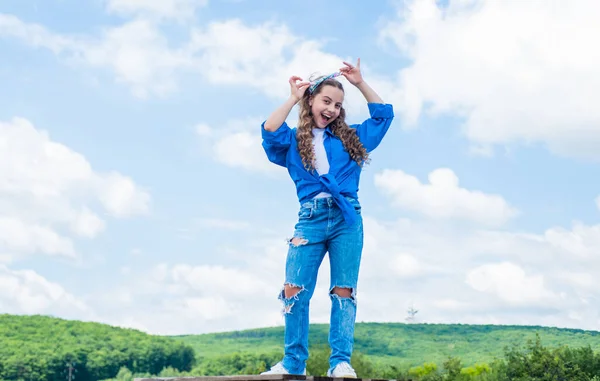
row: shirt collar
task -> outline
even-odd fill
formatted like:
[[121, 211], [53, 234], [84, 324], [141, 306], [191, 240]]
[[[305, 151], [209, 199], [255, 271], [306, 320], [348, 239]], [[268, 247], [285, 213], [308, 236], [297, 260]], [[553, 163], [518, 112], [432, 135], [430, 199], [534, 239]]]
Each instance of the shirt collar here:
[[[331, 129], [330, 125], [329, 125], [324, 129], [324, 135], [335, 136]], [[318, 130], [322, 130], [315, 127], [314, 129], [313, 127], [313, 131]]]

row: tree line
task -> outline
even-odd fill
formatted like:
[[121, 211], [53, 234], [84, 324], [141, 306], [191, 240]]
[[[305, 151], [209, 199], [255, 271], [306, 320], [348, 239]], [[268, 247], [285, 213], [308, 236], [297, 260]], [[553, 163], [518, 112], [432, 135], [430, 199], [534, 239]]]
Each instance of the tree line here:
[[131, 372], [157, 374], [165, 368], [180, 372], [191, 371], [195, 362], [195, 353], [193, 347], [167, 337], [154, 336], [130, 329], [121, 329], [97, 323], [87, 323], [76, 321], [70, 321], [43, 316], [17, 316], [0, 314], [0, 380], [14, 380], [65, 381], [69, 377], [69, 367], [76, 381], [94, 381], [116, 377], [121, 368], [128, 368]]
[[[535, 339], [530, 339], [526, 343], [505, 348], [503, 356], [488, 363], [478, 363], [465, 367], [459, 357], [449, 357], [440, 364], [425, 361], [422, 365], [405, 368], [393, 365], [380, 363], [359, 352], [355, 352], [352, 358], [352, 364], [360, 378], [385, 379], [403, 381], [600, 381], [600, 353], [595, 352], [588, 346], [573, 348], [566, 346], [551, 347], [542, 345], [541, 338], [537, 334]], [[241, 375], [257, 375], [281, 359], [281, 353], [277, 352], [262, 354], [242, 352], [207, 358], [199, 357], [197, 365], [190, 372], [182, 372], [167, 368], [160, 372], [158, 376], [166, 377]], [[307, 374], [314, 376], [325, 376], [328, 368], [329, 350], [325, 347], [312, 348], [307, 367]], [[123, 367], [115, 378], [105, 381], [132, 381], [134, 377], [147, 377], [151, 374], [137, 374]]]
[[[55, 381], [68, 379], [69, 372], [75, 376], [74, 381], [110, 380], [129, 381], [136, 377], [214, 376], [225, 375], [255, 375], [267, 369], [281, 359], [281, 349], [264, 350], [259, 346], [245, 350], [230, 350], [215, 357], [214, 348], [195, 349], [182, 339], [149, 335], [136, 330], [112, 327], [104, 324], [70, 321], [42, 316], [0, 315], [0, 380]], [[402, 354], [395, 351], [393, 347], [378, 348], [380, 352], [397, 355], [385, 358], [364, 352], [366, 342], [353, 355], [352, 364], [360, 377], [369, 378], [421, 381], [600, 381], [600, 354], [589, 345], [543, 345], [537, 333], [534, 338], [521, 343], [506, 346], [501, 356], [496, 356], [492, 361], [464, 363], [460, 356], [449, 356], [442, 361], [436, 352], [423, 353], [418, 364], [409, 366], [402, 362]], [[306, 370], [310, 376], [323, 376], [327, 373], [329, 351], [324, 341], [314, 341]], [[270, 340], [258, 331], [256, 339], [261, 342]], [[226, 338], [220, 337], [212, 345], [225, 344]]]

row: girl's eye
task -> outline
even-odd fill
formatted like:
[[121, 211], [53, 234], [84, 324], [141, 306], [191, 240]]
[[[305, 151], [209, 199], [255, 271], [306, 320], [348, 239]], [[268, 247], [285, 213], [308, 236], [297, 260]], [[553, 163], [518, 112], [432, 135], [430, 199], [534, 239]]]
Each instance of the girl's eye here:
[[338, 104], [337, 106], [336, 104], [336, 109], [340, 109], [341, 107], [342, 106]]
[[331, 103], [327, 100], [323, 101], [326, 103], [324, 104], [328, 104]]

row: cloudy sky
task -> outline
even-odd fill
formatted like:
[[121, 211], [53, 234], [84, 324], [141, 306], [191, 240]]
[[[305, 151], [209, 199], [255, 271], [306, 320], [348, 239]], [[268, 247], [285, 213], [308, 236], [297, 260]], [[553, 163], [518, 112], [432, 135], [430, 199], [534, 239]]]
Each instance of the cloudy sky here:
[[[365, 78], [396, 111], [394, 124], [363, 173], [360, 194], [365, 224], [365, 245], [358, 289], [359, 321], [404, 322], [409, 306], [419, 310], [416, 321], [434, 323], [528, 324], [600, 330], [600, 106], [600, 50], [594, 48], [600, 35], [600, 3], [594, 0], [548, 1], [434, 0], [363, 2], [200, 0], [2, 0], [0, 12], [0, 313], [44, 314], [132, 327], [159, 334], [206, 333], [284, 324], [277, 296], [283, 281], [287, 237], [292, 236], [298, 205], [295, 190], [285, 170], [268, 163], [260, 144], [260, 124], [287, 96], [289, 75], [326, 74], [360, 57]], [[312, 322], [328, 322], [328, 261], [324, 261], [311, 312]], [[361, 122], [367, 115], [366, 103], [344, 79], [349, 122]], [[295, 125], [298, 111], [294, 109], [288, 121]]]

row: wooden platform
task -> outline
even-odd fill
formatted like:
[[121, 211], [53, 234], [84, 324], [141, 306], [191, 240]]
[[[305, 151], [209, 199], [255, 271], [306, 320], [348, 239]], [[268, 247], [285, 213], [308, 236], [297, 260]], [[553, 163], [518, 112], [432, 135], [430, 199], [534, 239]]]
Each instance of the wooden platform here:
[[257, 375], [240, 375], [238, 376], [214, 376], [192, 377], [164, 377], [142, 378], [135, 378], [134, 381], [293, 381], [297, 380], [302, 381], [339, 381], [343, 380], [366, 381], [395, 381], [393, 380], [387, 380], [359, 378], [355, 379], [337, 378], [295, 375], [263, 375], [265, 376]]

